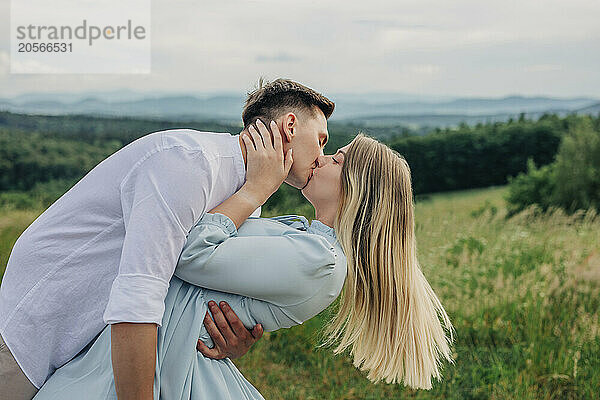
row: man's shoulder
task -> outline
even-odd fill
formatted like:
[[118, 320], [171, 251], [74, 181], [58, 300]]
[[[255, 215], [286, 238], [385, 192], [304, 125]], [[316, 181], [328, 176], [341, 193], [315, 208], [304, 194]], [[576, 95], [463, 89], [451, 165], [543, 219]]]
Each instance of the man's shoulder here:
[[204, 131], [188, 128], [179, 128], [160, 131], [163, 149], [182, 147], [189, 150], [195, 150], [200, 151], [209, 157], [212, 157], [224, 155], [229, 156], [235, 148], [231, 143], [235, 140], [235, 136], [227, 132], [218, 132]]
[[242, 184], [245, 176], [245, 169], [243, 157], [239, 142], [238, 136], [225, 132], [214, 132], [191, 129], [169, 129], [161, 132], [161, 147], [163, 152], [171, 152], [179, 159], [193, 159], [196, 165], [202, 162], [202, 168], [210, 170], [214, 178], [223, 182], [232, 182], [237, 187]]

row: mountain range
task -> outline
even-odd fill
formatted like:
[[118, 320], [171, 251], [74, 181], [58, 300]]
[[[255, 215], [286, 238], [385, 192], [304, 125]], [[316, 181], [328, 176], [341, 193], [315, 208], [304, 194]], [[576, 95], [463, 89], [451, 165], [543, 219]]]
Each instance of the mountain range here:
[[[400, 124], [412, 126], [452, 126], [461, 122], [472, 123], [491, 121], [501, 121], [525, 113], [527, 117], [536, 117], [546, 113], [557, 113], [563, 115], [569, 113], [600, 113], [600, 99], [589, 97], [560, 98], [540, 96], [530, 97], [516, 95], [496, 98], [460, 97], [456, 98], [412, 95], [399, 93], [368, 93], [362, 94], [343, 93], [327, 95], [337, 104], [331, 120], [358, 122], [377, 125]], [[18, 113], [55, 115], [80, 114], [107, 116], [124, 116], [194, 120], [205, 119], [239, 121], [245, 95], [229, 92], [184, 94], [160, 92], [139, 92], [128, 90], [69, 93], [30, 93], [8, 98], [0, 98], [0, 110]]]

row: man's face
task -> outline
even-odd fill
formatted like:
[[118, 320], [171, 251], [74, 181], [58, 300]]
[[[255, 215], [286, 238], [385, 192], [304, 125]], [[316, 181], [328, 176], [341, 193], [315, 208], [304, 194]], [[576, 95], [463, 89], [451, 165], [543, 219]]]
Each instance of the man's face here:
[[317, 158], [323, 154], [323, 150], [328, 139], [327, 121], [322, 111], [315, 106], [314, 113], [306, 112], [301, 113], [293, 138], [288, 147], [293, 149], [293, 163], [288, 176], [285, 180], [285, 182], [301, 190], [306, 185], [313, 170], [317, 164]]

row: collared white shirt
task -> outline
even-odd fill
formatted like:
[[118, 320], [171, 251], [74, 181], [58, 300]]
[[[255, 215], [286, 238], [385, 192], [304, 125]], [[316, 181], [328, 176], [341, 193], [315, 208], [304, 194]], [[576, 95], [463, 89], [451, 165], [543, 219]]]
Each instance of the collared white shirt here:
[[[11, 252], [0, 290], [0, 333], [22, 369], [32, 383], [39, 388], [54, 371], [72, 358], [108, 324], [123, 322], [143, 322], [161, 324], [165, 296], [179, 256], [190, 230], [203, 214], [234, 194], [245, 183], [245, 167], [237, 136], [186, 129], [175, 129], [151, 133], [127, 145], [101, 162], [35, 220], [17, 240]], [[260, 207], [252, 215], [260, 215]]]

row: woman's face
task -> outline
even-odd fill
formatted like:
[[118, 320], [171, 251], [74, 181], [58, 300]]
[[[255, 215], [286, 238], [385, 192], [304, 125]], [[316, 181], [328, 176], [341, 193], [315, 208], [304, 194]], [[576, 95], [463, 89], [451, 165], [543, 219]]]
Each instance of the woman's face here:
[[339, 149], [334, 155], [319, 156], [317, 159], [317, 166], [314, 168], [306, 186], [302, 189], [302, 193], [307, 200], [316, 208], [337, 205], [340, 200], [341, 192], [341, 172], [346, 152], [350, 145], [349, 144]]

